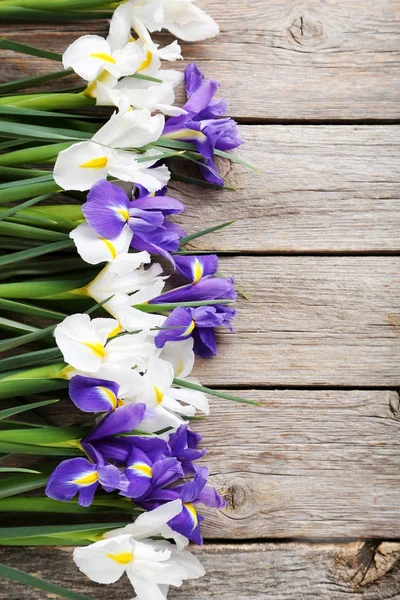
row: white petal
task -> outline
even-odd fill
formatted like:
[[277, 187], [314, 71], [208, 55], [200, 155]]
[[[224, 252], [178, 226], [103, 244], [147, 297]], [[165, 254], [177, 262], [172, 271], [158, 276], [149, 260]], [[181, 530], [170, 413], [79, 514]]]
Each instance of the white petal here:
[[170, 395], [165, 395], [162, 402], [163, 406], [171, 411], [180, 415], [189, 416], [187, 417], [194, 416], [196, 412], [195, 408], [191, 405], [182, 405]]
[[55, 330], [55, 336], [56, 342], [63, 355], [66, 362], [77, 369], [86, 369], [92, 371], [96, 371], [99, 367], [101, 363], [104, 343], [105, 339], [103, 335], [115, 327], [115, 321], [111, 319], [102, 319], [101, 327], [91, 321], [89, 316], [85, 314], [75, 314], [65, 318], [63, 322], [58, 325]]
[[116, 77], [119, 78], [123, 76], [133, 75], [139, 69], [146, 57], [143, 46], [140, 42], [130, 42], [120, 49], [116, 50], [113, 54], [113, 59], [116, 61], [115, 64], [109, 64], [103, 68], [105, 68]]
[[132, 20], [131, 15], [132, 8], [129, 2], [117, 7], [113, 14], [110, 24], [109, 34], [107, 40], [110, 46], [112, 52], [122, 48], [128, 43], [131, 35], [131, 24]]
[[131, 110], [128, 104], [123, 104], [119, 112], [114, 114], [104, 126], [93, 136], [93, 140], [101, 144], [115, 148], [139, 148], [149, 143], [156, 141], [161, 136], [164, 126], [165, 121], [163, 115], [158, 115], [152, 116], [149, 110], [145, 109], [141, 110]]
[[173, 539], [179, 551], [183, 550], [189, 543], [189, 539], [173, 530], [167, 525], [165, 525], [159, 530], [162, 536], [167, 539]]
[[109, 584], [117, 582], [125, 571], [127, 565], [110, 557], [117, 556], [121, 554], [127, 558], [132, 551], [131, 536], [126, 535], [107, 540], [102, 540], [86, 547], [81, 547], [74, 549], [73, 558], [79, 569], [93, 581], [103, 584]]
[[161, 59], [169, 61], [174, 61], [183, 59], [181, 52], [181, 48], [176, 40], [166, 47], [158, 49], [158, 55]]
[[[119, 254], [128, 252], [133, 233], [129, 226], [125, 226], [119, 236], [113, 240], [107, 240], [98, 236], [94, 230], [85, 222], [80, 224], [77, 228], [70, 232], [70, 236], [74, 241], [78, 252], [84, 261], [90, 264], [97, 264], [101, 262], [110, 261], [116, 258]], [[106, 298], [98, 299], [91, 294], [99, 303]]]
[[102, 37], [95, 35], [84, 35], [76, 40], [68, 47], [63, 56], [63, 65], [65, 69], [72, 67], [75, 72], [87, 81], [94, 79], [97, 75], [102, 67], [108, 65], [112, 59], [110, 46], [107, 41]]
[[111, 538], [124, 533], [128, 533], [133, 536], [136, 540], [140, 540], [159, 535], [162, 527], [164, 527], [168, 522], [182, 511], [182, 503], [180, 499], [179, 499], [169, 502], [149, 512], [145, 512], [138, 516], [134, 523], [126, 526], [125, 528], [111, 531], [105, 534], [105, 538]]
[[56, 161], [53, 173], [54, 179], [59, 186], [65, 190], [75, 190], [82, 191], [89, 190], [98, 180], [107, 179], [110, 150], [99, 145], [91, 141], [85, 141], [72, 145], [67, 149], [60, 152]]
[[199, 8], [184, 0], [174, 2], [166, 2], [164, 6], [165, 22], [164, 27], [170, 31], [175, 36], [180, 39], [187, 41], [198, 41], [210, 38], [219, 34], [219, 26], [212, 18]]
[[193, 351], [194, 339], [191, 337], [186, 340], [174, 342], [167, 342], [164, 347], [161, 353], [160, 358], [164, 359], [172, 364], [174, 369], [175, 378], [184, 379], [189, 376], [193, 369], [195, 357]]
[[[151, 433], [155, 433], [165, 428], [170, 427], [175, 430], [179, 428], [185, 421], [173, 413], [166, 409], [161, 404], [154, 407], [154, 403], [153, 403], [154, 417], [146, 419], [140, 424], [140, 429], [145, 432]], [[168, 441], [171, 430], [163, 438], [163, 435], [159, 436]], [[147, 405], [149, 404], [139, 396], [137, 402], [143, 402]]]
[[161, 587], [154, 583], [149, 579], [143, 577], [136, 573], [135, 575], [130, 577], [131, 582], [137, 595], [136, 596], [135, 600], [166, 600], [167, 596], [162, 590]]
[[147, 372], [146, 375], [146, 379], [161, 392], [165, 393], [169, 390], [172, 384], [174, 376], [174, 373], [172, 365], [166, 361], [158, 358], [154, 358], [149, 361]]
[[207, 398], [205, 394], [199, 391], [189, 389], [181, 388], [173, 388], [168, 392], [173, 398], [179, 400], [188, 404], [200, 410], [207, 415], [210, 413], [209, 404]]

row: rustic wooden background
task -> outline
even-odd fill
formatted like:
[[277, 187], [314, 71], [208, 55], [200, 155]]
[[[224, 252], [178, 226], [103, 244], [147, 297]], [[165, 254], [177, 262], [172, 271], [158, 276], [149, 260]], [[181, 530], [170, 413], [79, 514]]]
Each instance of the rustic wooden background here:
[[[199, 0], [199, 4], [219, 21], [222, 35], [216, 40], [182, 46], [188, 61], [195, 60], [207, 75], [221, 80], [221, 92], [231, 100], [230, 114], [238, 120], [245, 144], [239, 154], [262, 169], [258, 176], [237, 165], [223, 165], [237, 192], [213, 193], [174, 183], [174, 193], [189, 205], [183, 221], [190, 232], [230, 218], [238, 221], [228, 230], [192, 245], [219, 251], [225, 274], [235, 273], [239, 285], [250, 295], [251, 303], [240, 300], [236, 335], [220, 334], [220, 357], [197, 367], [202, 382], [263, 402], [261, 409], [212, 400], [212, 417], [197, 427], [204, 436], [213, 481], [229, 501], [228, 509], [209, 516], [205, 546], [197, 552], [207, 570], [207, 577], [170, 593], [171, 599], [250, 600], [400, 600], [400, 404], [398, 390], [400, 386], [400, 199], [400, 126], [400, 0], [237, 0]], [[2, 549], [0, 560], [100, 600], [133, 596], [126, 581], [111, 589], [88, 583], [71, 564], [69, 549]], [[60, 51], [90, 26], [76, 23], [61, 25], [7, 26], [3, 31], [12, 39]], [[54, 70], [51, 63], [2, 51], [2, 80]], [[44, 593], [1, 582], [0, 598], [10, 600], [50, 598]], [[106, 23], [90, 24], [91, 32], [106, 34]]]

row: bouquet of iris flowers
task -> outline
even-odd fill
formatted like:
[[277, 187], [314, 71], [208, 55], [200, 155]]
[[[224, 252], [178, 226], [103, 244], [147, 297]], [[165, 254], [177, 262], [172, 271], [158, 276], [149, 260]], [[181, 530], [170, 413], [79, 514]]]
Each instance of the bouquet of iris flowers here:
[[[243, 162], [230, 152], [241, 144], [236, 123], [226, 115], [227, 102], [216, 97], [218, 82], [205, 78], [194, 62], [181, 71], [164, 67], [183, 58], [178, 40], [160, 48], [151, 35], [163, 29], [188, 42], [217, 36], [218, 24], [190, 0], [132, 0], [110, 3], [88, 0], [0, 0], [0, 17], [33, 21], [110, 18], [109, 36], [85, 35], [74, 41], [61, 55], [2, 38], [2, 48], [62, 63], [64, 69], [0, 85], [0, 291], [1, 327], [0, 396], [6, 409], [0, 410], [0, 451], [3, 457], [18, 455], [38, 457], [35, 470], [12, 466], [0, 466], [0, 510], [40, 515], [52, 513], [96, 516], [96, 522], [64, 526], [48, 525], [0, 528], [0, 545], [74, 545], [73, 562], [88, 577], [99, 584], [112, 584], [126, 573], [139, 600], [165, 600], [169, 588], [205, 574], [200, 562], [186, 548], [190, 542], [201, 545], [201, 505], [223, 510], [226, 504], [222, 493], [209, 484], [200, 435], [191, 429], [197, 418], [210, 413], [207, 395], [255, 404], [205, 387], [191, 375], [196, 357], [211, 358], [217, 354], [215, 330], [222, 327], [232, 330], [237, 292], [233, 278], [222, 275], [215, 253], [196, 253], [187, 248], [190, 241], [229, 225], [230, 221], [189, 235], [174, 220], [186, 207], [167, 191], [171, 179], [198, 185], [199, 196], [204, 188], [230, 189], [217, 167], [219, 159]], [[64, 597], [85, 600], [80, 595], [2, 565], [0, 575]], [[51, 426], [46, 421], [46, 407], [61, 401], [70, 403], [72, 426]], [[79, 76], [80, 87], [26, 94], [20, 90], [72, 75]], [[187, 99], [182, 107], [175, 105], [175, 89], [184, 84]], [[104, 512], [124, 518], [104, 523], [97, 520]], [[189, 176], [180, 166], [189, 162], [192, 169]]]

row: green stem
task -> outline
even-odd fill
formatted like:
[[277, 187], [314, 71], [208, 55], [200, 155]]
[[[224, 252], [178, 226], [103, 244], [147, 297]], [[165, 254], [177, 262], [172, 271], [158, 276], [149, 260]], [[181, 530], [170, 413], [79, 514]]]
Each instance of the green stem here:
[[44, 163], [54, 161], [60, 152], [70, 147], [74, 142], [54, 143], [17, 150], [0, 155], [0, 165], [5, 166], [10, 166], [14, 167], [16, 165], [36, 163]]

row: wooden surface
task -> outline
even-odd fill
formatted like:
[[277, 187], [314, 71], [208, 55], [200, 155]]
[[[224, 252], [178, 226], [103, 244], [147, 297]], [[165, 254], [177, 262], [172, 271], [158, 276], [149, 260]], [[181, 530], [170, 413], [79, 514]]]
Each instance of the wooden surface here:
[[[209, 450], [203, 464], [209, 464], [212, 480], [229, 502], [227, 510], [207, 515], [205, 548], [197, 551], [208, 572], [205, 579], [189, 583], [169, 597], [184, 600], [400, 600], [400, 462], [399, 447], [400, 417], [400, 300], [399, 62], [400, 0], [279, 0], [241, 0], [235, 3], [199, 0], [199, 4], [219, 20], [222, 32], [217, 40], [182, 46], [187, 60], [196, 60], [204, 73], [222, 81], [221, 94], [230, 98], [230, 114], [240, 119], [241, 136], [246, 143], [237, 153], [261, 169], [259, 176], [238, 165], [221, 164], [222, 170], [236, 191], [220, 193], [172, 183], [172, 191], [189, 206], [181, 221], [190, 233], [229, 219], [238, 219], [231, 228], [193, 243], [192, 248], [215, 250], [223, 254], [221, 271], [234, 277], [252, 300], [240, 299], [236, 335], [221, 331], [218, 359], [199, 363], [195, 370], [202, 382], [263, 402], [256, 408], [212, 399], [211, 418], [195, 424]], [[0, 560], [100, 600], [129, 599], [133, 594], [126, 581], [113, 589], [90, 584], [71, 564], [68, 549], [0, 549]], [[12, 39], [60, 51], [81, 32], [106, 33], [106, 24], [8, 25], [6, 33]], [[2, 51], [2, 80], [55, 70], [59, 65]], [[0, 600], [43, 600], [48, 595], [0, 581]]]

